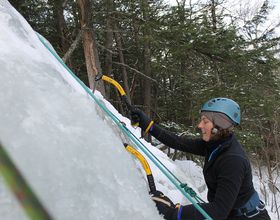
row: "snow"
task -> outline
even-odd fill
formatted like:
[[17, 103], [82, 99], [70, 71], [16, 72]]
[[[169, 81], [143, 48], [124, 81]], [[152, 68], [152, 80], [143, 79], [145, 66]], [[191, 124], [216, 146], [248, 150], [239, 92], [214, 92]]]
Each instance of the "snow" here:
[[[0, 141], [35, 193], [54, 219], [63, 220], [86, 219], [90, 220], [107, 219], [161, 219], [150, 196], [146, 178], [146, 174], [141, 163], [135, 157], [125, 150], [122, 142], [126, 142], [136, 147], [133, 143], [117, 124], [100, 107], [97, 103], [47, 49], [40, 41], [37, 35], [21, 15], [6, 0], [0, 0], [0, 65], [1, 69], [0, 78]], [[182, 182], [193, 188], [205, 202], [207, 190], [203, 178], [201, 168], [191, 161], [172, 161], [164, 153], [142, 139], [142, 143]], [[1, 220], [24, 220], [28, 218], [0, 175], [0, 214]], [[163, 192], [175, 203], [191, 204], [144, 153], [140, 151], [146, 158], [151, 168], [157, 189]], [[109, 102], [105, 100], [99, 92], [95, 92], [95, 97], [113, 114], [120, 120], [125, 122], [126, 126], [136, 137], [140, 137], [140, 129], [130, 127], [130, 120], [120, 115]]]

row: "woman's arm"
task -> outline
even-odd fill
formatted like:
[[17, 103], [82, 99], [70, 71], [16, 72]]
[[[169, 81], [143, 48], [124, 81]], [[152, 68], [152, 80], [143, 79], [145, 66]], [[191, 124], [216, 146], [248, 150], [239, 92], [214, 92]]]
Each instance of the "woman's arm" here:
[[158, 140], [169, 147], [182, 151], [198, 155], [205, 156], [206, 152], [206, 142], [201, 138], [191, 139], [193, 138], [182, 137], [175, 134], [164, 129], [159, 127], [158, 125], [154, 124], [152, 129], [148, 132]]

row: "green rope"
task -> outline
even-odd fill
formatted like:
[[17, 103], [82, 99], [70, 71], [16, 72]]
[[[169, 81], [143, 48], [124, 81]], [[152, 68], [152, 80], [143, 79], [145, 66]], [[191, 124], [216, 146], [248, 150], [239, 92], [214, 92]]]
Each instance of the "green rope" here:
[[[186, 193], [187, 193], [192, 197], [196, 199], [196, 200], [199, 204], [204, 203], [206, 202], [199, 197], [198, 197], [195, 191], [185, 183], [183, 183], [168, 169], [154, 154], [141, 142], [140, 142], [145, 149], [162, 165], [175, 179], [180, 183], [180, 187], [184, 189]], [[136, 138], [134, 134], [124, 125], [123, 125], [127, 130], [130, 134]], [[120, 122], [121, 122], [115, 115], [111, 112], [112, 115]]]
[[[143, 143], [139, 141], [144, 148], [153, 156], [156, 161], [157, 159], [157, 162], [161, 164], [161, 166], [165, 168], [174, 178], [175, 179], [181, 184], [183, 183], [168, 169], [155, 155], [143, 144]], [[126, 130], [133, 136], [137, 139], [137, 138], [125, 125]], [[112, 112], [111, 114], [120, 122], [120, 121]]]
[[39, 39], [50, 52], [65, 68], [76, 80], [85, 90], [96, 102], [113, 120], [124, 132], [149, 158], [163, 173], [187, 198], [204, 217], [209, 220], [213, 219], [191, 198], [177, 182], [175, 182], [173, 178], [167, 173], [165, 169], [163, 169], [160, 165], [143, 146], [145, 145], [138, 139], [138, 138], [133, 135], [131, 135], [131, 132], [120, 123], [119, 122], [107, 108], [95, 97], [89, 89], [66, 65], [61, 59], [41, 38], [37, 33], [37, 35]]
[[181, 183], [180, 185], [185, 191], [186, 192], [192, 197], [195, 198], [196, 201], [200, 204], [202, 203], [200, 202], [205, 203], [201, 198], [197, 196], [196, 192], [190, 187], [187, 187], [189, 186], [185, 183]]
[[25, 180], [8, 155], [3, 147], [0, 142], [0, 171], [6, 183], [10, 189], [16, 197], [23, 208], [25, 212], [31, 220], [50, 220], [52, 219], [40, 202]]

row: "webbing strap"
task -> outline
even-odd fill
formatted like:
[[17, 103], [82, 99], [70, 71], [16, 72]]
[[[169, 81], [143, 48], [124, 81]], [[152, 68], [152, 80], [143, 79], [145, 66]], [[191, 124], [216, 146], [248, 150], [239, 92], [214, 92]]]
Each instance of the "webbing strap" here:
[[162, 167], [148, 152], [142, 145], [143, 145], [138, 138], [135, 137], [131, 135], [129, 131], [123, 127], [107, 108], [96, 98], [85, 84], [72, 72], [55, 52], [42, 40], [40, 36], [36, 33], [41, 42], [45, 45], [45, 46], [53, 55], [67, 70], [76, 80], [85, 90], [96, 102], [114, 121], [123, 131], [146, 155], [165, 175], [187, 198], [200, 212], [207, 219], [212, 220], [212, 218], [194, 201], [180, 186]]
[[10, 189], [16, 197], [23, 208], [25, 212], [31, 220], [50, 220], [52, 219], [40, 202], [37, 197], [28, 185], [27, 183], [8, 155], [3, 147], [0, 142], [0, 171], [5, 181]]

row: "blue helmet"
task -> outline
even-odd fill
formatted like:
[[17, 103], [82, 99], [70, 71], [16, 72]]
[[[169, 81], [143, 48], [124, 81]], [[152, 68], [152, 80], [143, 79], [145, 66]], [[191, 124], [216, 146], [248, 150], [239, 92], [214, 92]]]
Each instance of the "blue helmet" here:
[[240, 120], [241, 116], [240, 109], [239, 105], [234, 101], [230, 99], [226, 98], [214, 98], [205, 103], [202, 109], [201, 108], [201, 112], [204, 111], [218, 112], [222, 113], [226, 115], [233, 121], [238, 125], [240, 124]]

